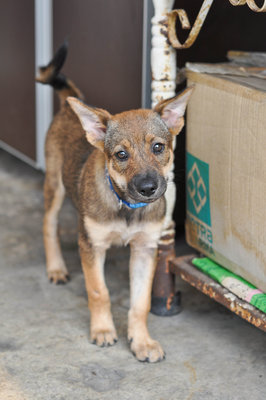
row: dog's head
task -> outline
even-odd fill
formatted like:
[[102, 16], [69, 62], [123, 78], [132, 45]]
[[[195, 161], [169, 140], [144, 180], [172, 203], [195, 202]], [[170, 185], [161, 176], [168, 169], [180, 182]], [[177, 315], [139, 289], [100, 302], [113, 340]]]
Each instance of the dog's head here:
[[188, 88], [176, 97], [159, 103], [153, 110], [142, 109], [123, 112], [112, 116], [105, 110], [89, 107], [76, 98], [69, 97], [67, 100], [73, 110], [77, 115], [86, 133], [87, 140], [105, 154], [107, 168], [114, 187], [121, 198], [129, 202], [152, 202], [158, 199], [165, 193], [167, 185], [167, 176], [173, 161], [173, 137], [179, 133], [184, 125], [184, 115], [189, 98], [193, 88]]

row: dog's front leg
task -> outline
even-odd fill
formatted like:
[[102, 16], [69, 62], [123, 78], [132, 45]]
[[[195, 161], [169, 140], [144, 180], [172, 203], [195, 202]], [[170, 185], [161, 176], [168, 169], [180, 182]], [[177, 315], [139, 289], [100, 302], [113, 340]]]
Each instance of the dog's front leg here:
[[97, 248], [93, 247], [86, 239], [80, 237], [79, 242], [81, 261], [84, 274], [86, 287], [88, 295], [90, 314], [90, 336], [93, 343], [101, 347], [113, 345], [117, 340], [117, 336], [111, 313], [111, 307], [109, 295], [105, 282], [104, 275], [105, 249]]
[[147, 326], [147, 319], [150, 309], [152, 284], [155, 268], [155, 262], [158, 249], [142, 246], [133, 242], [131, 245], [130, 270], [130, 305], [128, 327], [128, 338], [131, 344], [131, 349], [133, 353], [139, 361], [155, 362], [160, 361], [164, 358], [164, 352], [159, 343], [150, 337]]

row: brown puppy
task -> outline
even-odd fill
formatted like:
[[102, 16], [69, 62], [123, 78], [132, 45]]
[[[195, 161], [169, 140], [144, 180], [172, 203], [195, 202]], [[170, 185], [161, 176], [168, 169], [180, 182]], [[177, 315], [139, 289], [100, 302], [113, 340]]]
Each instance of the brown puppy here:
[[88, 295], [91, 320], [90, 332], [92, 341], [100, 346], [112, 345], [118, 340], [111, 313], [109, 296], [104, 277], [105, 251], [112, 245], [130, 244], [131, 249], [130, 266], [130, 305], [128, 325], [128, 336], [132, 351], [140, 361], [156, 362], [164, 359], [164, 353], [159, 343], [150, 337], [147, 327], [147, 318], [150, 308], [151, 293], [158, 243], [163, 225], [165, 212], [165, 193], [167, 186], [167, 175], [173, 160], [172, 140], [180, 131], [185, 123], [183, 117], [192, 89], [186, 90], [175, 98], [158, 104], [154, 110], [134, 110], [111, 115], [105, 110], [89, 107], [79, 100], [83, 96], [72, 82], [59, 73], [65, 59], [67, 46], [63, 45], [48, 66], [40, 68], [39, 82], [51, 84], [57, 91], [61, 100], [61, 109], [55, 117], [47, 134], [46, 147], [46, 175], [44, 189], [45, 204], [44, 235], [48, 277], [53, 283], [66, 282], [68, 274], [61, 252], [57, 230], [58, 214], [66, 192], [71, 197], [77, 209], [79, 218], [79, 244], [81, 260]]

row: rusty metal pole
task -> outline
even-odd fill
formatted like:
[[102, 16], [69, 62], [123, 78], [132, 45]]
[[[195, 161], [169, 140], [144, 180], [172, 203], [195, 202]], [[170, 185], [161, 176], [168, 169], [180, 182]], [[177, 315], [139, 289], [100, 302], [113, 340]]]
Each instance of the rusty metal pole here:
[[[166, 194], [166, 200], [167, 204], [166, 217], [163, 232], [159, 243], [157, 261], [157, 266], [154, 279], [152, 297], [152, 303], [151, 312], [158, 315], [172, 315], [177, 314], [180, 310], [180, 299], [179, 294], [175, 295], [175, 276], [169, 271], [169, 261], [175, 257], [175, 226], [172, 218], [176, 195], [174, 179], [174, 164], [168, 176], [168, 188]], [[152, 20], [152, 41], [151, 58], [152, 80], [152, 108], [160, 101], [175, 96], [176, 82], [176, 52], [171, 45], [168, 39], [168, 23], [167, 15], [172, 9], [175, 0], [153, 0], [155, 14]]]

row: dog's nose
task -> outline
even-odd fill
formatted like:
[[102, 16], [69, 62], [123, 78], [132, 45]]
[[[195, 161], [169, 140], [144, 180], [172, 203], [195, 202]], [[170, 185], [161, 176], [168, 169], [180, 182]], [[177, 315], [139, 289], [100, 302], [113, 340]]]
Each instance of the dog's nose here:
[[157, 182], [154, 178], [148, 177], [138, 177], [135, 182], [135, 186], [138, 192], [143, 196], [147, 197], [151, 197], [156, 191], [158, 187], [158, 183]]

